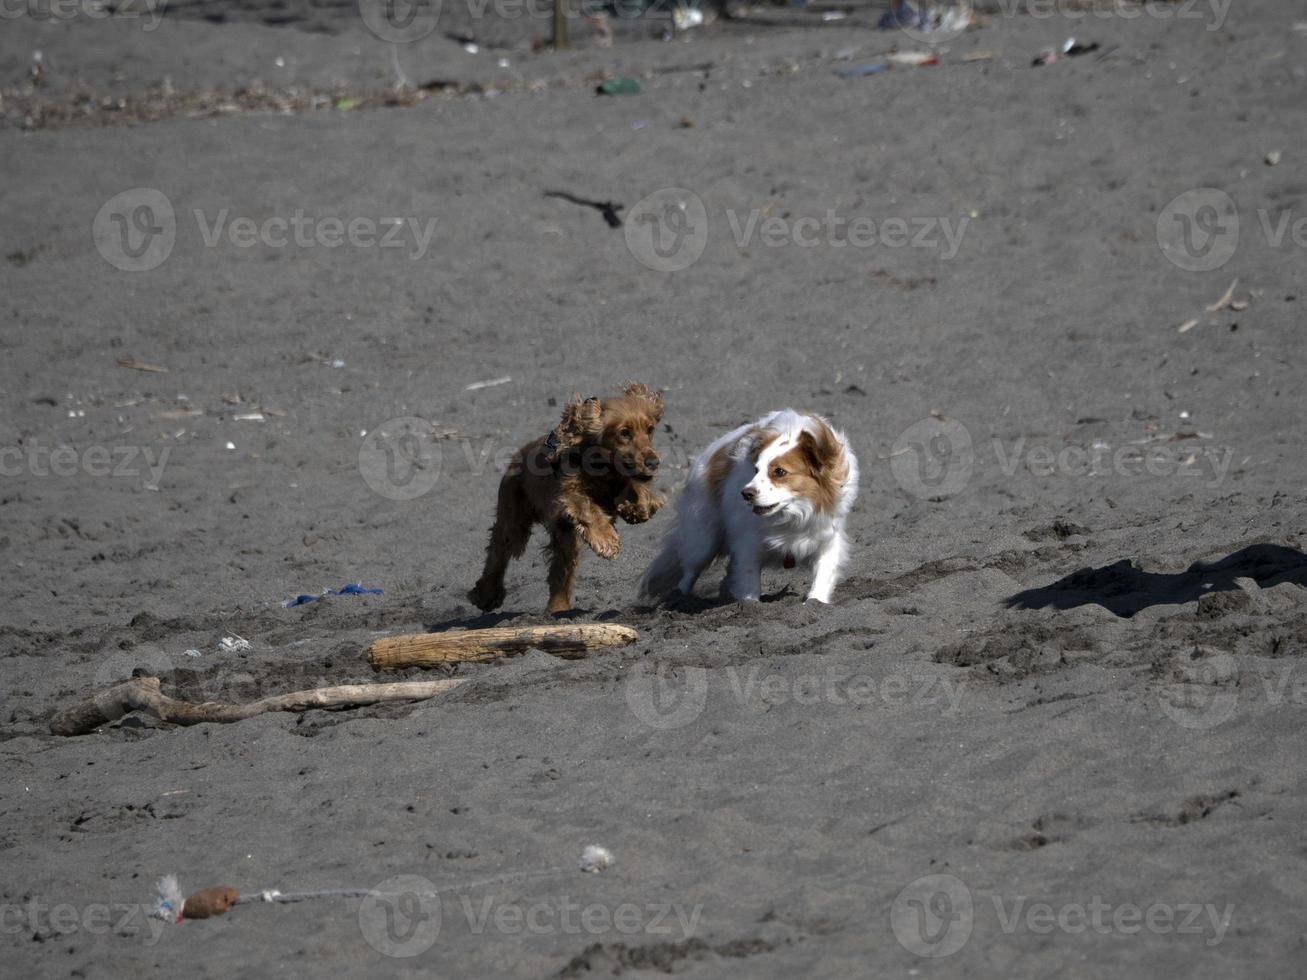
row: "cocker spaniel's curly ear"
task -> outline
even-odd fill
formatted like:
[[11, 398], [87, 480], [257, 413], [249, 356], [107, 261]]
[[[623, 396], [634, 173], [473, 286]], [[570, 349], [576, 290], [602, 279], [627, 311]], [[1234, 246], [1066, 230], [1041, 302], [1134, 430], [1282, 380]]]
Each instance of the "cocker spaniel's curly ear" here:
[[564, 408], [560, 421], [554, 431], [555, 456], [560, 455], [570, 449], [596, 441], [602, 434], [602, 402], [596, 397], [582, 399], [577, 395]]
[[654, 418], [655, 422], [661, 419], [663, 411], [663, 400], [661, 392], [652, 390], [643, 383], [631, 381], [621, 386], [621, 390], [626, 396], [642, 399], [649, 403], [651, 412]]

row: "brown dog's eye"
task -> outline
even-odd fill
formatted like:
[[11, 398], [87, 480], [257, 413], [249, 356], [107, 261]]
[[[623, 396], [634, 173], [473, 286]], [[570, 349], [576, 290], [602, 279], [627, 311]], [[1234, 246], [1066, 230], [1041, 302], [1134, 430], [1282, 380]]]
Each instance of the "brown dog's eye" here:
[[648, 435], [652, 436], [655, 431], [655, 426], [650, 425], [647, 431]]
[[778, 478], [783, 477], [787, 475], [787, 471], [783, 468], [778, 466], [774, 468], [773, 473], [773, 478]]
[[620, 434], [621, 438], [626, 439], [630, 439], [632, 436], [632, 431], [629, 427], [625, 427], [620, 430]]

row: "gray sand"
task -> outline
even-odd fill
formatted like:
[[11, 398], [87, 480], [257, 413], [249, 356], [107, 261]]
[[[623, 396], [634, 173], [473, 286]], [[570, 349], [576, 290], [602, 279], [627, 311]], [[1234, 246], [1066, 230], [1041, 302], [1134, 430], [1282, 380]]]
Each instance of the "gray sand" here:
[[[6, 19], [0, 37], [1, 266], [0, 556], [6, 569], [0, 708], [3, 973], [14, 976], [719, 976], [1272, 977], [1299, 970], [1307, 943], [1307, 795], [1302, 734], [1307, 702], [1302, 414], [1307, 35], [1290, 0], [1248, 0], [1217, 19], [1209, 4], [1152, 6], [1145, 17], [997, 16], [944, 46], [942, 65], [847, 79], [833, 73], [914, 41], [872, 30], [876, 9], [836, 22], [785, 9], [659, 41], [660, 21], [624, 27], [612, 49], [596, 48], [579, 20], [573, 52], [530, 51], [545, 22], [481, 23], [477, 55], [438, 32], [399, 50], [413, 85], [443, 78], [496, 95], [437, 92], [413, 107], [221, 115], [24, 128], [17, 96], [73, 106], [76, 93], [265, 89], [380, 98], [395, 81], [391, 56], [345, 4], [279, 27], [234, 4], [221, 24], [184, 9], [157, 24]], [[863, 464], [851, 567], [830, 608], [804, 606], [805, 573], [772, 573], [756, 607], [719, 603], [710, 571], [696, 598], [653, 611], [633, 597], [669, 516], [622, 530], [620, 557], [582, 563], [576, 616], [634, 625], [639, 643], [569, 661], [541, 653], [443, 671], [472, 682], [433, 702], [178, 728], [133, 716], [79, 739], [48, 735], [51, 714], [140, 666], [184, 698], [235, 700], [372, 676], [361, 653], [377, 634], [547, 620], [540, 546], [511, 569], [506, 609], [483, 617], [467, 603], [491, 518], [497, 458], [550, 428], [567, 396], [601, 392], [629, 377], [666, 389], [663, 490], [674, 494], [694, 453], [728, 427], [787, 404], [825, 414], [848, 432]], [[408, 895], [240, 905], [219, 920], [145, 925], [156, 878], [169, 872], [189, 891], [225, 883], [243, 892], [381, 889]], [[174, 208], [175, 241], [165, 262], [139, 273], [115, 246], [106, 201], [132, 188], [154, 188]], [[697, 262], [661, 272], [636, 202], [667, 187], [695, 194], [708, 219]], [[328, 220], [398, 218], [400, 247], [321, 244]], [[301, 211], [310, 244], [241, 243], [240, 229]], [[383, 466], [402, 417], [417, 417], [424, 470]], [[283, 599], [355, 581], [386, 592], [285, 608]], [[625, 231], [546, 190], [624, 204]], [[1036, 69], [1032, 57], [1072, 35], [1100, 50]], [[604, 75], [641, 78], [640, 96], [597, 98], [592, 87]], [[606, 845], [616, 863], [594, 876], [576, 868], [586, 844]], [[34, 49], [43, 51], [43, 88], [26, 91]], [[877, 222], [868, 242], [846, 238], [856, 218]], [[220, 651], [222, 636], [248, 638], [249, 651]], [[1208, 312], [1235, 279], [1234, 305]]]

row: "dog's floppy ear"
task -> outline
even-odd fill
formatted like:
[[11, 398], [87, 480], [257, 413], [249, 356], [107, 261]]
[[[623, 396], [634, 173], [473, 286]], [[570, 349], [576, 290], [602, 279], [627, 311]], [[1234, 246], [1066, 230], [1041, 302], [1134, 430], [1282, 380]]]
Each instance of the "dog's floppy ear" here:
[[847, 464], [844, 458], [842, 446], [829, 426], [823, 420], [818, 420], [814, 432], [806, 429], [800, 434], [799, 445], [813, 468], [814, 473], [827, 475], [836, 480], [843, 480], [847, 472]]
[[621, 386], [621, 391], [629, 397], [641, 399], [649, 403], [651, 412], [655, 422], [661, 420], [663, 409], [663, 401], [661, 392], [652, 390], [643, 383], [632, 381]]
[[554, 431], [555, 455], [560, 455], [569, 449], [596, 441], [602, 434], [602, 402], [596, 397], [582, 399], [577, 396], [564, 407], [561, 419]]

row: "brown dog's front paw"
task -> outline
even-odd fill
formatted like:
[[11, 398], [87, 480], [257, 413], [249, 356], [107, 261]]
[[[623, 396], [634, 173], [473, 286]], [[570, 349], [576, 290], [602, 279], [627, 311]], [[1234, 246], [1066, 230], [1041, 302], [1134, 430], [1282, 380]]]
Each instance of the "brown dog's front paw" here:
[[624, 500], [617, 505], [616, 514], [629, 524], [635, 524], [647, 522], [661, 509], [666, 501], [660, 496], [649, 494]]
[[616, 508], [617, 515], [628, 524], [636, 524], [648, 521], [652, 515], [651, 509], [644, 505], [639, 500], [627, 500], [618, 504]]
[[599, 557], [610, 560], [616, 557], [620, 550], [620, 539], [615, 529], [609, 523], [598, 526], [581, 526], [581, 535], [587, 544]]
[[468, 595], [469, 600], [480, 609], [487, 612], [501, 607], [506, 597], [506, 590], [502, 584], [490, 582], [483, 579], [478, 581]]

